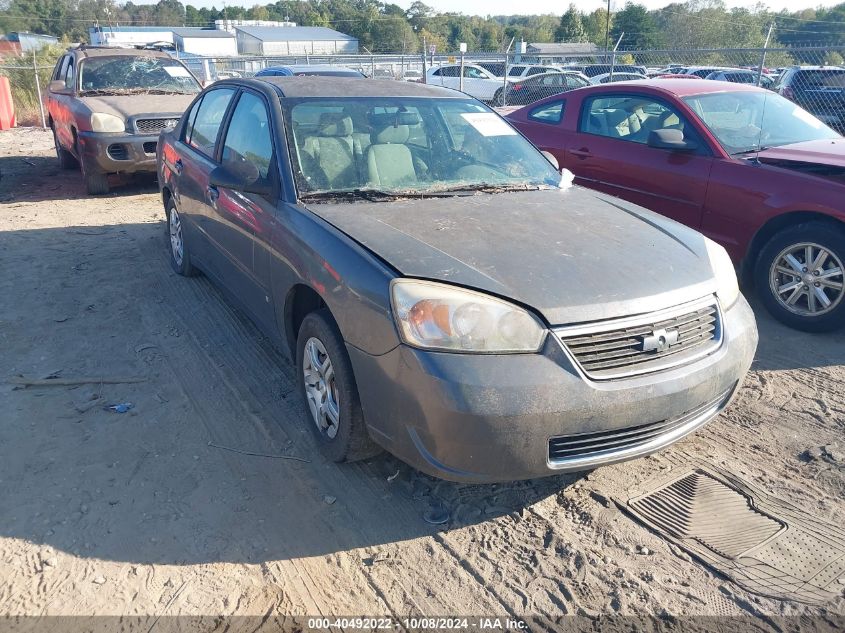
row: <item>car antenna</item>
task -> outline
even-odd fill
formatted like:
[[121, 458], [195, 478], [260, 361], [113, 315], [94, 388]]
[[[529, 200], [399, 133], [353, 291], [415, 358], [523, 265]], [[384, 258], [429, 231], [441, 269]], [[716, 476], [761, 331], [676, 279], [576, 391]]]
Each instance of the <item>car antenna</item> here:
[[756, 149], [755, 158], [755, 162], [759, 164], [759, 155], [762, 149], [762, 138], [764, 129], [766, 108], [769, 96], [768, 94], [764, 94], [764, 100], [761, 114], [760, 125], [760, 129], [758, 137], [758, 141]]

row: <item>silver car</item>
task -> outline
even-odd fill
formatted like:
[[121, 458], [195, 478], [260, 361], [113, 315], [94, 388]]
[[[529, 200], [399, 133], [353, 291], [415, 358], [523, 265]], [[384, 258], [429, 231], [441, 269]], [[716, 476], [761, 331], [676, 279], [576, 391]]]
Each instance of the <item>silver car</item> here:
[[159, 181], [167, 217], [171, 263], [185, 277], [201, 270], [235, 297], [295, 364], [305, 416], [327, 458], [340, 462], [368, 457], [382, 447], [425, 472], [446, 479], [471, 482], [511, 480], [591, 468], [652, 453], [694, 431], [728, 406], [749, 368], [757, 343], [756, 325], [725, 250], [696, 231], [621, 200], [570, 185], [554, 165], [503, 119], [479, 102], [453, 90], [408, 82], [276, 77], [220, 81], [204, 91], [173, 131], [163, 134], [158, 151]]

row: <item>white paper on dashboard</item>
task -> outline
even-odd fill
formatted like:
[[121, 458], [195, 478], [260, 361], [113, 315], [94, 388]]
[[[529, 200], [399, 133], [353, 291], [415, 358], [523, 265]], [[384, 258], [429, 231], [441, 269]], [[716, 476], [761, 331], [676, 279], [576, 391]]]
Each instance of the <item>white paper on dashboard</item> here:
[[190, 77], [189, 71], [183, 67], [179, 66], [167, 66], [163, 69], [172, 77]]
[[487, 112], [479, 113], [462, 113], [461, 116], [481, 134], [486, 137], [495, 136], [515, 135], [518, 133], [512, 128], [496, 114]]

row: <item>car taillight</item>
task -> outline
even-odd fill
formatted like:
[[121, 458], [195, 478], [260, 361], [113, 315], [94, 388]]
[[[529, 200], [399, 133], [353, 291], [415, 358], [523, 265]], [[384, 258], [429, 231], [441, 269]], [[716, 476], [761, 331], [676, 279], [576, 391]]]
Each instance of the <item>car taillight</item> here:
[[517, 91], [522, 89], [523, 86], [520, 84], [515, 84], [512, 88], [513, 91]]

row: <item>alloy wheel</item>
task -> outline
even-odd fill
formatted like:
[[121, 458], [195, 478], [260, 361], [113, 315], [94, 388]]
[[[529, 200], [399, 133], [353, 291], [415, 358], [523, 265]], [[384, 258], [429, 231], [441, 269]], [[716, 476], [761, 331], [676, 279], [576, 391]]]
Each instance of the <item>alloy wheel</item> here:
[[788, 246], [774, 259], [770, 269], [770, 288], [779, 303], [786, 309], [795, 314], [806, 317], [815, 317], [828, 313], [837, 307], [843, 299], [843, 263], [837, 255], [819, 244], [808, 242], [804, 242]]
[[312, 337], [305, 342], [302, 366], [307, 403], [313, 419], [320, 433], [332, 440], [338, 433], [340, 413], [338, 393], [333, 365], [324, 345], [319, 339]]
[[172, 254], [174, 260], [177, 266], [181, 266], [183, 260], [184, 248], [181, 221], [178, 213], [175, 208], [171, 208], [169, 216], [169, 231]]

